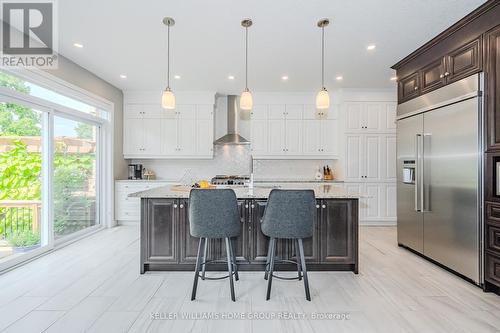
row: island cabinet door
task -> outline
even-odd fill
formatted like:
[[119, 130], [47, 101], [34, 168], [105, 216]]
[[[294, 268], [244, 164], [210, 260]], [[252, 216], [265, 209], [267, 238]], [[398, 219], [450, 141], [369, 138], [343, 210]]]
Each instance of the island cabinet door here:
[[[179, 206], [180, 208], [179, 212], [180, 216], [179, 224], [180, 234], [179, 241], [180, 255], [180, 263], [194, 263], [196, 260], [199, 242], [199, 238], [191, 236], [189, 222], [189, 200], [182, 200]], [[246, 231], [246, 217], [245, 200], [238, 200], [238, 207], [240, 214], [240, 218], [241, 232], [239, 237], [232, 238], [233, 247], [237, 261], [244, 261], [248, 255], [247, 245], [248, 243], [247, 239], [248, 235]], [[222, 259], [226, 257], [225, 239], [209, 239], [207, 250], [207, 260]]]
[[143, 199], [143, 213], [148, 215], [141, 220], [147, 222], [143, 224], [143, 232], [148, 237], [142, 239], [142, 251], [145, 261], [151, 263], [178, 263], [177, 239], [179, 220], [179, 205], [177, 199]]
[[[250, 242], [250, 260], [255, 263], [264, 263], [267, 257], [269, 242], [269, 237], [268, 237], [262, 233], [261, 225], [265, 210], [267, 201], [256, 200], [254, 201], [250, 201], [249, 206], [249, 229], [251, 237]], [[293, 251], [292, 242], [285, 239], [278, 239], [276, 246], [276, 257], [280, 259], [290, 259], [293, 255]]]
[[357, 255], [355, 247], [354, 240], [357, 234], [357, 206], [355, 200], [322, 200], [321, 209], [320, 229], [321, 247], [321, 261], [326, 262], [339, 262], [349, 264], [355, 263], [355, 256]]
[[[250, 223], [251, 237], [250, 241], [251, 253], [250, 260], [254, 262], [265, 262], [267, 257], [269, 242], [269, 237], [268, 237], [262, 233], [261, 226], [262, 220], [267, 202], [265, 201], [252, 201], [249, 207], [250, 217]], [[303, 240], [304, 253], [307, 262], [319, 262], [319, 251], [317, 223], [314, 227], [313, 237], [309, 238]], [[280, 259], [292, 260], [296, 260], [296, 254], [297, 252], [294, 240], [288, 239], [278, 239], [276, 246], [276, 257]]]

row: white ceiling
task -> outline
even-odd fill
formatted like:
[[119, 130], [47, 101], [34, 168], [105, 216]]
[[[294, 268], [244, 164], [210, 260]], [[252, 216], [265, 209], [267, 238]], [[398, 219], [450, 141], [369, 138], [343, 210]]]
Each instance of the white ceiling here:
[[[320, 55], [321, 39], [320, 30], [316, 25], [318, 19], [326, 17], [332, 21], [326, 29], [326, 86], [330, 89], [343, 87], [356, 88], [387, 88], [395, 85], [388, 79], [395, 74], [389, 67], [481, 4], [484, 0], [341, 0], [246, 0], [151, 0], [145, 1], [123, 0], [59, 0], [59, 47], [60, 53], [123, 90], [138, 90], [163, 89], [166, 83], [166, 28], [162, 23], [163, 16], [171, 16], [177, 21], [171, 32], [172, 74], [182, 75], [180, 80], [171, 79], [173, 90], [211, 90], [223, 93], [238, 93], [244, 88], [244, 29], [239, 25], [242, 18], [250, 17], [255, 22], [249, 31], [249, 88], [254, 91], [316, 91], [320, 86]], [[373, 42], [377, 48], [369, 53], [365, 47]], [[73, 47], [74, 42], [84, 44], [83, 48]], [[280, 80], [283, 75], [289, 75], [287, 83]], [[343, 81], [335, 81], [336, 75], [343, 75]], [[227, 80], [229, 74], [236, 76], [234, 81]], [[128, 79], [120, 79], [119, 74], [126, 74]]]

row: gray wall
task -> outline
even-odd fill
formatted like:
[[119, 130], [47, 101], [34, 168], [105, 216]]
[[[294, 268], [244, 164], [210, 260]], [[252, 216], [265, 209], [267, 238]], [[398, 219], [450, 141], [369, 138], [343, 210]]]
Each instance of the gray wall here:
[[114, 179], [127, 179], [127, 171], [126, 162], [123, 157], [123, 94], [121, 90], [110, 84], [84, 68], [59, 54], [58, 65], [58, 69], [45, 71], [67, 82], [93, 93], [114, 103], [114, 113], [113, 117], [114, 121]]

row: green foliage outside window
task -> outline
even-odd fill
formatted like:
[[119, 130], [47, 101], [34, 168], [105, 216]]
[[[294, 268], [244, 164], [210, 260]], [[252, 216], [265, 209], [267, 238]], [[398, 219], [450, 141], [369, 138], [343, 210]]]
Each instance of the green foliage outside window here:
[[[63, 235], [82, 229], [82, 225], [73, 219], [75, 210], [88, 211], [95, 209], [95, 197], [86, 197], [84, 193], [87, 187], [87, 180], [92, 176], [95, 154], [91, 153], [85, 154], [66, 153], [64, 147], [56, 144], [53, 165], [53, 179], [54, 227], [57, 235]], [[41, 154], [36, 152], [30, 152], [25, 144], [19, 140], [14, 140], [8, 150], [0, 153], [0, 200], [41, 200], [41, 171], [42, 163]], [[0, 136], [32, 136], [41, 137], [40, 113], [16, 104], [6, 103], [0, 103]], [[4, 73], [0, 72], [0, 86], [11, 88], [24, 93], [29, 93], [29, 88], [22, 80]], [[11, 228], [10, 215], [12, 210], [0, 208], [0, 238], [10, 233]], [[78, 137], [88, 139], [92, 138], [92, 129], [91, 125], [81, 124], [75, 130]], [[19, 236], [11, 235], [10, 240], [17, 243], [14, 239], [27, 239], [31, 242], [39, 236], [23, 235]], [[22, 213], [17, 213], [16, 217], [26, 222], [29, 215], [27, 211]], [[13, 231], [19, 234], [19, 230]]]

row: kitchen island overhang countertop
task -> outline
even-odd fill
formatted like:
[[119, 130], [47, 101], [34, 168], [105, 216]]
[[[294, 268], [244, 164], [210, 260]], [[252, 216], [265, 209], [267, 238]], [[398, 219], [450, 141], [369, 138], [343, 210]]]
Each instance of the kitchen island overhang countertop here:
[[[241, 225], [241, 234], [233, 240], [239, 271], [264, 271], [269, 239], [260, 231], [260, 224], [270, 192], [274, 189], [313, 189], [316, 197], [317, 216], [312, 237], [304, 240], [304, 249], [308, 271], [352, 271], [358, 274], [358, 200], [362, 195], [347, 193], [343, 187], [330, 184], [296, 183], [292, 184], [260, 183], [251, 188], [240, 186], [223, 186], [219, 188], [233, 188], [238, 200]], [[141, 245], [140, 271], [192, 271], [195, 265], [199, 239], [191, 236], [189, 230], [188, 208], [189, 204], [189, 188], [172, 185], [155, 188], [131, 194], [130, 197], [141, 197], [141, 214], [140, 241]], [[278, 240], [276, 254], [279, 259], [295, 260], [295, 242], [287, 239]], [[223, 239], [210, 239], [207, 256], [209, 260], [223, 258], [225, 249]], [[276, 270], [285, 270], [296, 271], [296, 265], [288, 263], [276, 264]], [[224, 264], [215, 263], [207, 266], [207, 270], [220, 271], [227, 269]]]

